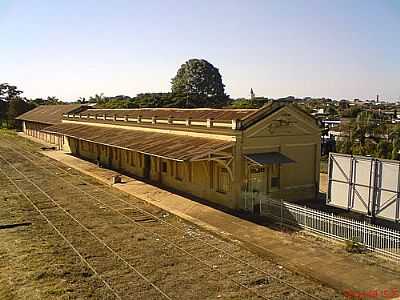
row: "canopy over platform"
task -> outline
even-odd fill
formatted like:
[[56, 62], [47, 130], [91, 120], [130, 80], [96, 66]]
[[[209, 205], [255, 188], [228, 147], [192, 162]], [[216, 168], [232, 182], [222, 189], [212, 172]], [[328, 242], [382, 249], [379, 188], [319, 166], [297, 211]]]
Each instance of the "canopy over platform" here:
[[270, 164], [285, 164], [292, 163], [296, 162], [279, 152], [268, 152], [266, 153], [246, 154], [245, 157], [250, 161], [255, 164], [259, 166], [262, 166]]
[[233, 141], [206, 138], [183, 135], [138, 130], [96, 126], [68, 123], [62, 123], [46, 128], [42, 132], [58, 134], [82, 140], [109, 146], [135, 151], [141, 153], [178, 161], [193, 161], [201, 159], [222, 150], [230, 148], [234, 145]]
[[61, 123], [62, 118], [64, 113], [75, 112], [85, 108], [85, 105], [77, 104], [67, 104], [65, 105], [42, 105], [35, 108], [17, 117], [16, 119], [24, 121], [34, 122], [51, 125]]

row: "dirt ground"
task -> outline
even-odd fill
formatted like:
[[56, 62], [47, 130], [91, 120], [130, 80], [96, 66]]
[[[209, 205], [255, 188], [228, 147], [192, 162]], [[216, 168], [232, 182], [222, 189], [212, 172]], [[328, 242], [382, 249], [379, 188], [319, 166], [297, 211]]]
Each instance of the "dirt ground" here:
[[327, 193], [328, 189], [328, 174], [324, 173], [320, 173], [320, 192], [323, 193]]
[[[341, 295], [334, 290], [240, 247], [234, 243], [225, 241], [202, 230], [162, 210], [106, 186], [95, 180], [36, 153], [40, 146], [0, 130], [0, 233], [0, 299], [212, 299], [342, 299]], [[17, 224], [25, 222], [31, 223], [11, 228], [1, 228], [6, 224]], [[48, 218], [49, 222], [35, 210], [33, 204]]]

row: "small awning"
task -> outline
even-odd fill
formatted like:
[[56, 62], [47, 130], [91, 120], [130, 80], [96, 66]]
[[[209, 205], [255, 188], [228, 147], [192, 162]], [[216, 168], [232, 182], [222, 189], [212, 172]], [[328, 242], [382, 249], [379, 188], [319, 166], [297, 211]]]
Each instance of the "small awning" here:
[[253, 163], [258, 165], [261, 166], [272, 164], [285, 164], [292, 163], [296, 162], [279, 152], [266, 152], [268, 153], [263, 153], [247, 154], [245, 155], [246, 159], [247, 159]]

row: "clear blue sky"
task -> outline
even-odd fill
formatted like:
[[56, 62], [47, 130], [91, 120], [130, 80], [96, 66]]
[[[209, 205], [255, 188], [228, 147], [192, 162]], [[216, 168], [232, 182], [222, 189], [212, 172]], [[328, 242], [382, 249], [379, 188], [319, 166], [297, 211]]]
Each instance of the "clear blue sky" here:
[[123, 94], [132, 96], [140, 92], [166, 92], [170, 90], [170, 81], [181, 64], [190, 58], [205, 58], [220, 69], [227, 93], [234, 97], [248, 97], [251, 87], [258, 96], [279, 97], [290, 95], [341, 98], [374, 98], [378, 92], [382, 99], [400, 100], [400, 1], [311, 0], [249, 1], [220, 0], [182, 1], [158, 0], [139, 1], [129, 0], [0, 0], [0, 81], [18, 85], [26, 97], [38, 97], [57, 96], [64, 100], [73, 100], [81, 96], [87, 97], [102, 92], [109, 96]]

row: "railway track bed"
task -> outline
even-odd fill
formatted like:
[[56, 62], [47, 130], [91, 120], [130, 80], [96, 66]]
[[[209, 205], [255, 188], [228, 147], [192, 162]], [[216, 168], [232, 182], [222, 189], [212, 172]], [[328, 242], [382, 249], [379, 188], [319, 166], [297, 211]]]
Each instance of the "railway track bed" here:
[[158, 208], [102, 184], [90, 177], [69, 168], [38, 153], [39, 146], [17, 137], [0, 133], [0, 224], [7, 224], [28, 222], [32, 224], [0, 230], [0, 243], [5, 246], [0, 249], [0, 299], [7, 299], [150, 299], [342, 299], [341, 295], [333, 290], [250, 252], [233, 243], [222, 240]]

